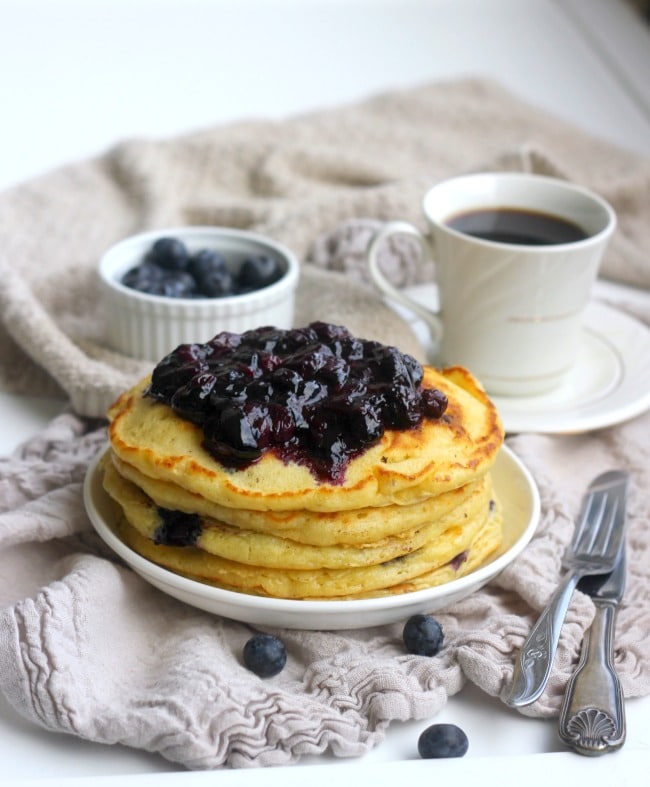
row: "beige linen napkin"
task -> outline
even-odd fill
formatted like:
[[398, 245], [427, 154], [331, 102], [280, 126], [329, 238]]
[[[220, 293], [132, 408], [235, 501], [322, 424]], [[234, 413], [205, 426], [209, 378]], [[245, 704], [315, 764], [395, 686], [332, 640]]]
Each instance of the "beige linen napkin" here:
[[[0, 196], [0, 386], [14, 391], [49, 392], [63, 389], [79, 414], [101, 416], [110, 400], [143, 373], [143, 366], [108, 352], [102, 344], [103, 315], [98, 303], [97, 260], [109, 245], [136, 231], [182, 224], [217, 224], [251, 229], [284, 241], [303, 259], [317, 239], [352, 218], [381, 220], [403, 218], [422, 225], [421, 197], [427, 187], [442, 178], [470, 170], [497, 168], [556, 174], [594, 188], [610, 200], [618, 213], [620, 226], [603, 267], [604, 276], [650, 288], [648, 205], [650, 201], [650, 162], [599, 141], [519, 101], [494, 84], [469, 79], [376, 96], [358, 104], [310, 114], [282, 122], [254, 121], [215, 128], [167, 141], [129, 140], [97, 158], [64, 168]], [[344, 290], [333, 278], [329, 287], [318, 283], [317, 291], [334, 302]], [[331, 305], [319, 299], [309, 306], [324, 314]], [[369, 328], [380, 328], [390, 314], [379, 313]]]
[[[584, 485], [597, 473], [621, 465], [632, 474], [629, 514], [630, 572], [628, 594], [618, 616], [616, 662], [627, 697], [650, 692], [650, 656], [645, 645], [650, 624], [649, 573], [649, 414], [593, 434], [564, 436], [512, 435], [507, 441], [531, 469], [542, 495], [542, 516], [536, 536], [522, 555], [485, 589], [437, 614], [445, 630], [445, 649], [434, 659], [405, 654], [400, 624], [346, 632], [280, 631], [289, 653], [287, 668], [275, 678], [260, 680], [243, 667], [240, 653], [251, 627], [187, 607], [147, 585], [104, 547], [87, 520], [80, 495], [86, 466], [105, 441], [103, 414], [106, 403], [149, 367], [105, 350], [94, 266], [104, 247], [135, 230], [184, 223], [216, 223], [255, 229], [290, 244], [304, 260], [296, 323], [319, 317], [345, 323], [357, 333], [396, 344], [424, 356], [412, 333], [366, 286], [360, 262], [365, 239], [377, 221], [401, 217], [420, 223], [420, 196], [428, 184], [453, 173], [488, 167], [548, 172], [582, 182], [603, 193], [616, 206], [621, 224], [603, 269], [608, 277], [646, 287], [650, 284], [648, 206], [650, 171], [648, 161], [618, 150], [525, 105], [492, 84], [468, 80], [374, 97], [359, 104], [277, 123], [259, 121], [223, 127], [164, 142], [129, 140], [100, 158], [70, 166], [0, 196], [0, 383], [16, 392], [57, 392], [68, 397], [72, 407], [0, 464], [0, 689], [14, 708], [39, 726], [96, 741], [124, 744], [154, 752], [192, 769], [280, 764], [322, 752], [357, 757], [381, 740], [392, 721], [431, 718], [468, 680], [496, 698], [506, 691], [517, 649], [559, 581], [561, 555], [569, 539]], [[575, 594], [547, 692], [525, 713], [553, 717], [594, 610], [591, 600]], [[432, 272], [415, 265], [412, 248], [395, 246], [386, 252], [392, 279], [399, 285], [428, 279]]]

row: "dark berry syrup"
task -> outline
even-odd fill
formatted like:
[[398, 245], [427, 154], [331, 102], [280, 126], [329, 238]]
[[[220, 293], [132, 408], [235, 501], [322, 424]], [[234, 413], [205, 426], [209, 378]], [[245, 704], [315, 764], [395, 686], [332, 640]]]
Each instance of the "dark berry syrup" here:
[[413, 357], [378, 342], [355, 338], [345, 327], [315, 321], [304, 328], [286, 330], [267, 326], [238, 334], [222, 332], [205, 344], [182, 344], [156, 365], [146, 395], [170, 406], [180, 416], [202, 427], [205, 449], [226, 467], [241, 468], [255, 462], [267, 451], [272, 451], [284, 461], [305, 464], [318, 480], [341, 484], [350, 460], [378, 442], [386, 429], [404, 430], [417, 427], [424, 418], [437, 419], [444, 414], [448, 401], [443, 391], [422, 388], [423, 368]]

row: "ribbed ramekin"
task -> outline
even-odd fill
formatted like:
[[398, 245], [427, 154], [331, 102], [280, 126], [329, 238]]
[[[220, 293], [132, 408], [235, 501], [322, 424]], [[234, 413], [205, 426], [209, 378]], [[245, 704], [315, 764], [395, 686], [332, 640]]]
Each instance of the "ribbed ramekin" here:
[[[299, 274], [299, 262], [291, 250], [267, 237], [246, 231], [220, 227], [190, 226], [169, 228], [143, 233], [126, 238], [108, 249], [99, 262], [99, 273], [102, 286], [106, 329], [106, 342], [112, 349], [134, 358], [156, 362], [180, 344], [207, 341], [221, 331], [241, 332], [266, 325], [289, 329], [293, 323], [295, 295]], [[173, 237], [184, 241], [190, 253], [203, 249], [218, 249], [235, 268], [248, 256], [264, 254], [276, 258], [284, 272], [277, 282], [253, 292], [224, 297], [206, 298], [175, 298], [141, 293], [122, 284], [120, 280], [127, 271], [141, 262], [144, 255], [156, 240], [162, 237]]]

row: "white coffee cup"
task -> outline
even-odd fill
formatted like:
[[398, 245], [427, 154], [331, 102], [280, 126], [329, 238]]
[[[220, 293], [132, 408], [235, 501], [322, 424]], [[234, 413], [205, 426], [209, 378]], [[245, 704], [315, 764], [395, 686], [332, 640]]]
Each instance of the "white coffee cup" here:
[[[386, 296], [406, 306], [428, 323], [436, 349], [435, 363], [441, 366], [462, 365], [469, 369], [491, 394], [528, 396], [542, 393], [560, 385], [578, 355], [583, 315], [608, 242], [616, 225], [615, 213], [605, 200], [584, 188], [562, 180], [538, 175], [515, 173], [481, 173], [456, 177], [434, 186], [424, 195], [423, 210], [430, 230], [426, 236], [410, 223], [396, 221], [385, 224], [372, 238], [367, 249], [367, 261], [373, 281]], [[426, 308], [391, 285], [378, 267], [378, 249], [393, 234], [413, 235], [421, 244], [423, 253], [434, 260], [440, 307]], [[516, 239], [476, 237], [468, 221], [482, 221], [498, 210], [500, 220], [515, 221]], [[530, 233], [543, 233], [544, 245], [535, 245], [530, 237], [521, 238], [520, 234], [533, 220], [550, 226], [527, 228]], [[558, 231], [576, 229], [578, 237], [564, 236]]]

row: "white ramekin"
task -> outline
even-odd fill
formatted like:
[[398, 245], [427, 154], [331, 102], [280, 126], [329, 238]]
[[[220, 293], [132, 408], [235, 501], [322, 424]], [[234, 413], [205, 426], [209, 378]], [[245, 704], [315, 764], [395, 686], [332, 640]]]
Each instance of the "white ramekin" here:
[[[99, 267], [105, 312], [106, 342], [112, 349], [134, 358], [157, 362], [181, 343], [206, 342], [221, 331], [239, 332], [267, 325], [282, 328], [292, 328], [294, 312], [295, 293], [299, 276], [299, 263], [292, 251], [271, 239], [251, 232], [221, 227], [191, 226], [170, 228], [142, 233], [126, 238], [108, 249], [100, 260]], [[173, 298], [142, 293], [121, 284], [120, 280], [127, 271], [139, 263], [152, 244], [160, 237], [174, 237], [184, 241], [190, 253], [206, 248], [219, 250], [235, 268], [249, 255], [267, 254], [277, 258], [285, 274], [276, 282], [255, 292], [219, 298]]]

